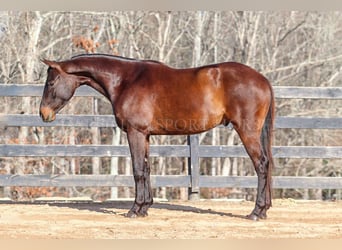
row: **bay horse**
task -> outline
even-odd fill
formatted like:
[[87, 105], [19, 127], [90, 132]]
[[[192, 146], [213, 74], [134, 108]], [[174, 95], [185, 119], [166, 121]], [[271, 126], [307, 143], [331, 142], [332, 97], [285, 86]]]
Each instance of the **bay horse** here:
[[159, 62], [150, 60], [140, 60], [101, 54], [87, 54], [73, 57], [69, 60], [59, 61], [41, 60], [48, 66], [47, 77], [40, 106], [40, 116], [45, 123], [55, 120], [56, 113], [62, 109], [72, 97], [76, 89], [82, 85], [88, 85], [102, 94], [111, 102], [115, 118], [118, 125], [127, 135], [132, 161], [135, 184], [135, 200], [133, 206], [125, 216], [130, 217], [147, 216], [147, 212], [153, 201], [150, 179], [149, 152], [149, 135], [186, 135], [204, 132], [221, 124], [225, 125], [232, 124], [252, 161], [258, 177], [257, 196], [254, 210], [246, 217], [251, 220], [266, 219], [266, 211], [271, 207], [271, 181], [273, 162], [271, 148], [272, 134], [274, 119], [274, 96], [271, 84], [264, 76], [248, 66], [234, 62], [228, 62], [203, 66], [195, 68], [176, 69]]

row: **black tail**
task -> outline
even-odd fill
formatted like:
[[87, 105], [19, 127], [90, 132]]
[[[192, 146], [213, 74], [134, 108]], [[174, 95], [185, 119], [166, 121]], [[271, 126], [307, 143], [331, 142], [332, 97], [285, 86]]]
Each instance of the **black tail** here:
[[272, 172], [274, 165], [274, 163], [272, 153], [272, 149], [273, 129], [274, 123], [275, 109], [274, 94], [271, 86], [270, 85], [271, 91], [271, 101], [267, 115], [262, 129], [261, 137], [261, 141], [263, 149], [264, 155], [265, 153], [268, 160], [267, 169], [266, 194], [266, 198], [267, 210], [272, 204], [271, 200], [272, 198]]

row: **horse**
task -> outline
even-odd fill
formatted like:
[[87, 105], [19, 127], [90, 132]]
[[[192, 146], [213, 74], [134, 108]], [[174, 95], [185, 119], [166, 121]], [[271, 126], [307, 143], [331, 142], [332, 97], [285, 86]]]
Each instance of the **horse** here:
[[42, 96], [39, 113], [44, 122], [51, 122], [56, 119], [56, 114], [67, 104], [79, 86], [88, 85], [106, 97], [111, 103], [117, 124], [127, 135], [132, 161], [135, 186], [135, 199], [132, 207], [125, 216], [130, 217], [143, 217], [148, 215], [147, 211], [153, 203], [153, 198], [150, 180], [149, 151], [149, 139], [151, 135], [187, 135], [201, 133], [222, 124], [226, 126], [230, 123], [237, 132], [254, 166], [258, 180], [256, 201], [254, 209], [245, 217], [251, 220], [267, 219], [266, 211], [272, 206], [272, 169], [274, 164], [271, 149], [274, 118], [274, 95], [272, 87], [268, 80], [261, 74], [248, 66], [235, 62], [226, 62], [191, 68], [178, 69], [154, 60], [141, 60], [103, 54], [84, 54], [75, 56], [68, 60], [61, 61], [41, 60], [48, 66], [47, 77]]

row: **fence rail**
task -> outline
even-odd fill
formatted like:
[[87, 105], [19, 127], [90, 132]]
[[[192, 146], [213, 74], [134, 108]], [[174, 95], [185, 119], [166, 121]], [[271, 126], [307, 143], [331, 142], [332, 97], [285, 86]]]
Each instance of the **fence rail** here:
[[[4, 186], [33, 186], [42, 187], [46, 186], [63, 187], [71, 187], [75, 186], [84, 187], [91, 186], [100, 187], [111, 187], [113, 186], [134, 187], [134, 180], [132, 176], [120, 175], [0, 175], [0, 182]], [[295, 177], [275, 176], [273, 179], [273, 188], [301, 188], [306, 189], [310, 188], [317, 189], [341, 189], [341, 185], [342, 177]], [[257, 188], [257, 177], [253, 176], [199, 176], [199, 187], [206, 187], [243, 188]], [[153, 187], [189, 187], [191, 184], [191, 180], [190, 176], [180, 175], [171, 175], [161, 176], [151, 175], [151, 183]]]
[[[302, 99], [342, 99], [342, 87], [302, 87], [280, 86], [275, 86], [274, 89], [276, 98], [288, 98], [293, 99], [297, 98]], [[34, 85], [30, 84], [0, 84], [0, 96], [15, 97], [22, 97], [33, 96], [40, 97], [42, 94], [44, 85], [38, 84]], [[97, 96], [99, 97], [103, 95], [90, 88], [86, 86], [81, 86], [75, 91], [75, 96]]]
[[[44, 127], [59, 127], [57, 126], [70, 127], [116, 127], [116, 123], [113, 115], [65, 115], [61, 114], [57, 116], [55, 121], [52, 123], [44, 123], [38, 115], [12, 114], [0, 114], [0, 125], [9, 127], [22, 126], [27, 126], [29, 127], [33, 126]], [[275, 122], [275, 128], [281, 129], [286, 128], [316, 129], [342, 129], [342, 117], [335, 117], [331, 118], [321, 117], [276, 117]]]
[[[130, 154], [128, 146], [122, 145], [117, 146], [107, 145], [45, 145], [27, 144], [21, 145], [13, 144], [1, 145], [0, 143], [0, 155], [3, 157], [46, 157], [50, 156], [65, 157], [116, 157], [120, 156], [129, 158]], [[272, 148], [274, 158], [309, 158], [313, 159], [330, 158], [341, 158], [342, 152], [342, 147], [296, 146], [275, 146]], [[221, 146], [198, 145], [197, 148], [199, 153], [199, 157], [207, 158], [216, 157], [230, 157], [247, 158], [248, 156], [243, 146]], [[150, 157], [192, 157], [191, 150], [189, 145], [150, 145]]]
[[[199, 169], [199, 157], [248, 157], [242, 146], [214, 146], [200, 145], [197, 134], [188, 137], [187, 145], [151, 145], [151, 157], [188, 157], [189, 175], [185, 176], [152, 176], [152, 186], [157, 187], [167, 186], [172, 187], [188, 187], [190, 192], [194, 197], [198, 195], [200, 187], [231, 187], [256, 188], [256, 177], [244, 176], [201, 176]], [[121, 156], [126, 157], [130, 156], [128, 146], [122, 145], [118, 146], [106, 145], [38, 145], [0, 144], [0, 157], [47, 157], [51, 156], [62, 157], [92, 156], [104, 157]], [[0, 186], [133, 186], [134, 182], [132, 176], [110, 175], [0, 175]], [[116, 127], [114, 117], [110, 115], [58, 115], [56, 120], [52, 123], [43, 123], [37, 114], [0, 114], [0, 126], [9, 127], [25, 126], [30, 127], [53, 127], [57, 126], [82, 127]], [[273, 153], [275, 158], [319, 158], [338, 159], [342, 158], [342, 146], [333, 147], [317, 146], [273, 146]], [[274, 188], [309, 188], [332, 189], [342, 189], [342, 177], [309, 177], [275, 176], [273, 182]], [[277, 117], [275, 124], [276, 129], [290, 128], [307, 129], [342, 129], [342, 117]], [[342, 87], [275, 87], [275, 98], [293, 98], [326, 99], [342, 100]], [[0, 84], [0, 97], [12, 97], [41, 96], [43, 89], [43, 85], [32, 85]], [[75, 96], [102, 96], [88, 87], [81, 87], [76, 91]]]

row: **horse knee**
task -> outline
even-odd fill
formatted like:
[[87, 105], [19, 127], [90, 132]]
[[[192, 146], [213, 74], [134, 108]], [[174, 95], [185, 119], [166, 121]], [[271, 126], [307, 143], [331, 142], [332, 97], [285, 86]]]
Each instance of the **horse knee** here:
[[266, 155], [264, 154], [262, 154], [260, 158], [259, 156], [257, 160], [254, 160], [254, 163], [255, 169], [258, 174], [262, 174], [263, 175], [267, 174], [268, 170], [268, 163], [269, 161]]
[[263, 153], [260, 159], [259, 167], [262, 171], [262, 173], [267, 173], [268, 169], [267, 170], [268, 163], [268, 159], [266, 155], [264, 154]]
[[137, 169], [133, 169], [133, 174], [134, 178], [138, 180], [144, 177], [145, 174], [143, 170]]

